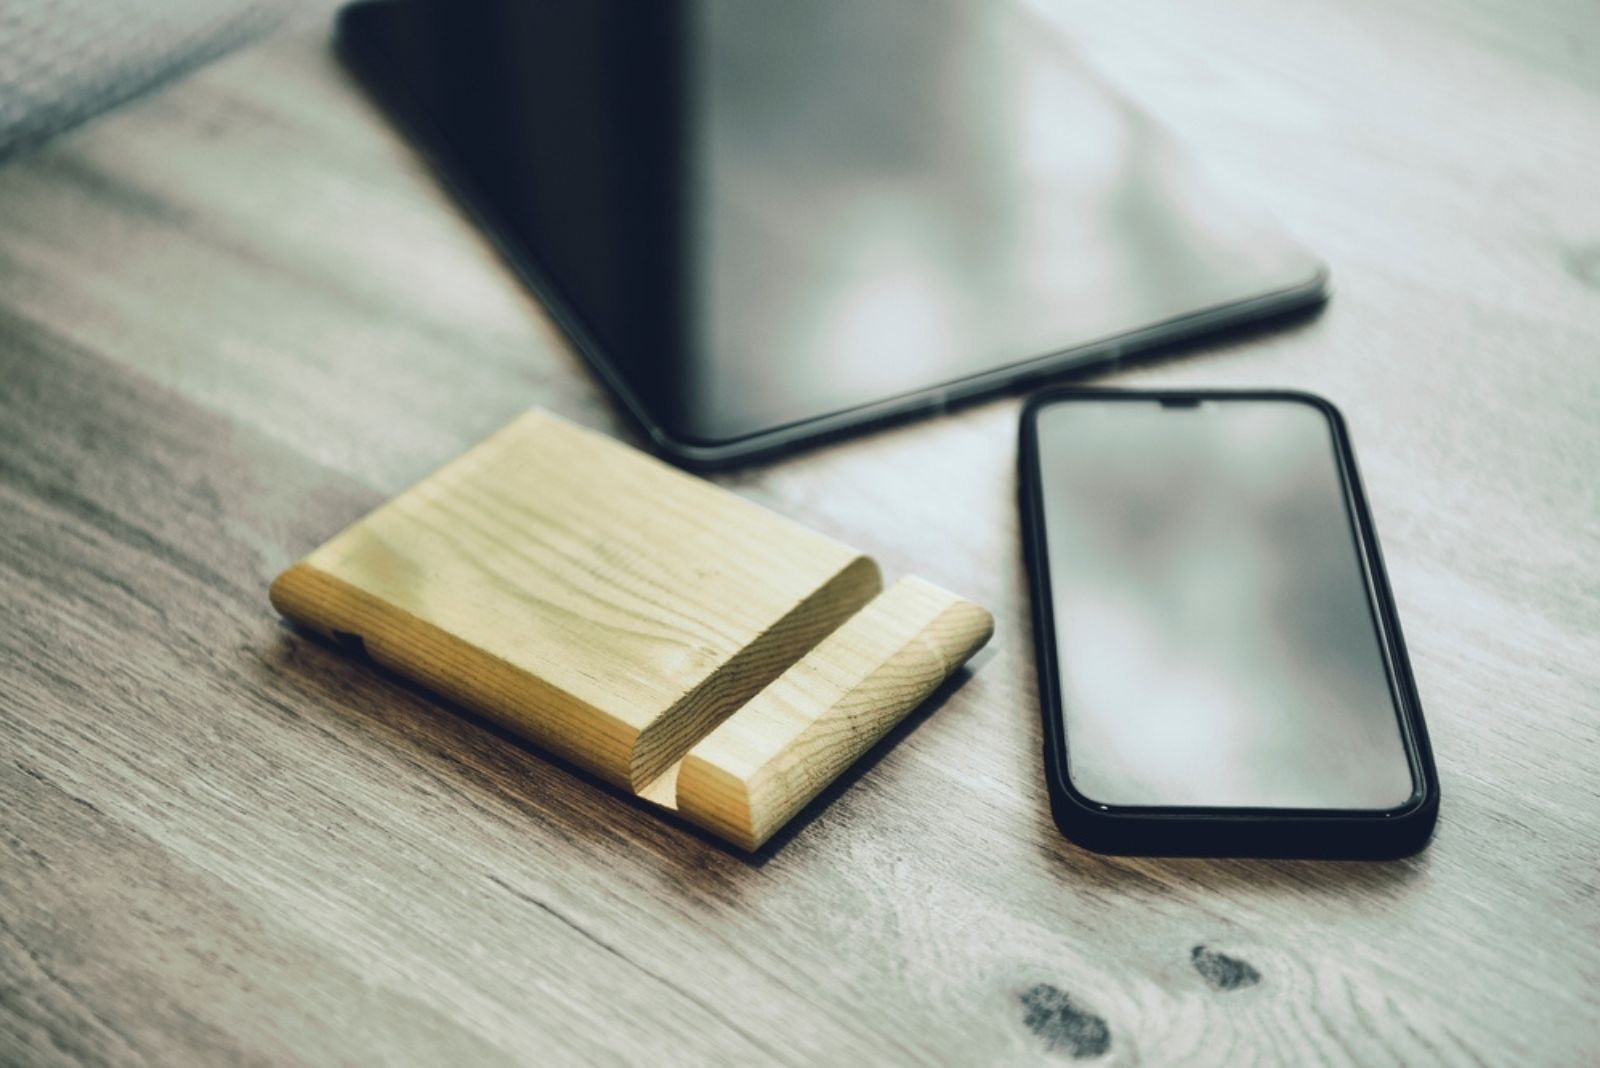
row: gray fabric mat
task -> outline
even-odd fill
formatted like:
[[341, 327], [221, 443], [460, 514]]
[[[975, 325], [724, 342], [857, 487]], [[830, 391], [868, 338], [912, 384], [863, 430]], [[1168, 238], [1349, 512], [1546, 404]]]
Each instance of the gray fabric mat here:
[[118, 104], [156, 87], [271, 30], [291, 14], [329, 5], [308, 4], [305, 0], [0, 0], [0, 163]]

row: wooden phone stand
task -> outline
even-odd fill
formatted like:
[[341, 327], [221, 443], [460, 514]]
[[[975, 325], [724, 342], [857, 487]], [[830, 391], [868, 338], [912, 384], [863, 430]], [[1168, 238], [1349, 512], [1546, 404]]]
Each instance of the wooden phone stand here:
[[342, 532], [276, 578], [269, 596], [282, 615], [338, 641], [361, 644], [373, 659], [453, 699], [568, 760], [749, 850], [759, 846], [988, 640], [993, 622], [986, 610], [913, 577], [884, 590], [876, 563], [851, 548], [600, 434], [534, 410]]

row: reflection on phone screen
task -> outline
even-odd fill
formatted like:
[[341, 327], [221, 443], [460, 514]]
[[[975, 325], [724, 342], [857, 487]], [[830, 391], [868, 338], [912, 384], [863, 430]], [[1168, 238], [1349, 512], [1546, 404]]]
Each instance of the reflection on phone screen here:
[[1290, 399], [1212, 400], [1189, 408], [1127, 401], [1066, 400], [1039, 411], [1038, 432], [1047, 553], [1070, 779], [1080, 794], [1102, 805], [1390, 810], [1408, 802], [1414, 783], [1328, 417], [1315, 406]]

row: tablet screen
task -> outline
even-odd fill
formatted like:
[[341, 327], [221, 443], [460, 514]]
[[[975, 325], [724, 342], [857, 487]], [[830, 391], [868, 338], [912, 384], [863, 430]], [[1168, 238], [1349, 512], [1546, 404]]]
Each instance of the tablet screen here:
[[907, 0], [592, 2], [389, 0], [353, 8], [343, 26], [345, 52], [404, 116], [586, 353], [658, 437], [693, 446], [722, 445], [993, 388], [1027, 373], [1108, 359], [1139, 345], [1320, 297], [1320, 266], [1263, 219], [1216, 194], [1177, 145], [1080, 62], [1060, 30], [1022, 4]]

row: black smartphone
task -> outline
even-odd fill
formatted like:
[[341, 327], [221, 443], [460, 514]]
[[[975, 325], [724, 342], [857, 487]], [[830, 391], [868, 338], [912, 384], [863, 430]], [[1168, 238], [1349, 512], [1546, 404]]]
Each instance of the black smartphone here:
[[1056, 821], [1069, 839], [1102, 853], [1392, 858], [1425, 846], [1436, 821], [1440, 793], [1423, 717], [1377, 541], [1342, 418], [1327, 400], [1297, 392], [1057, 390], [1032, 397], [1022, 415], [1019, 457], [1022, 525], [1029, 564], [1048, 782]]

